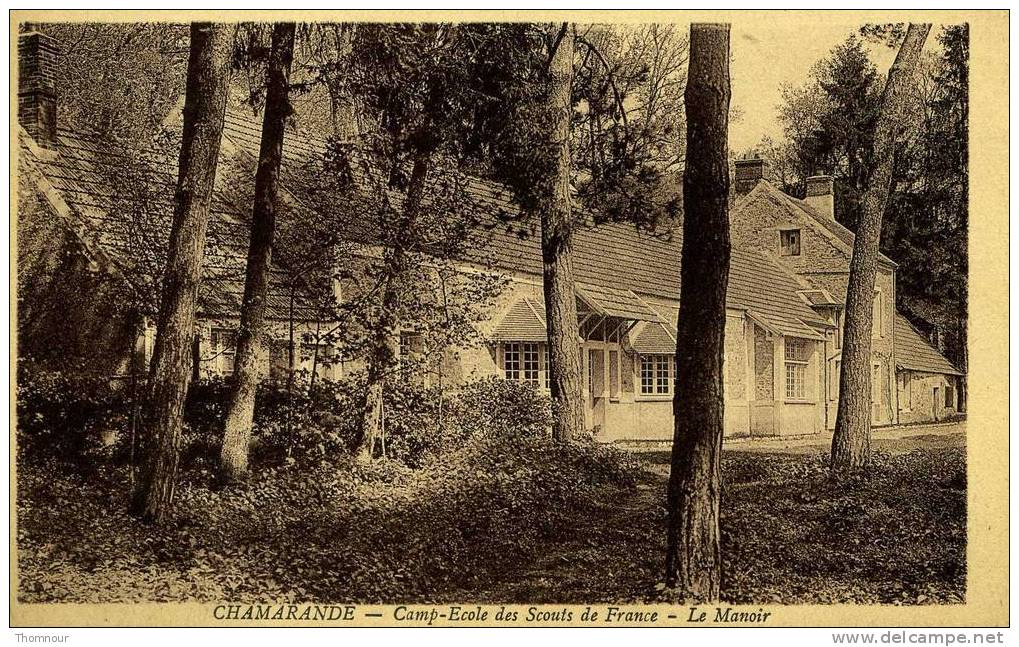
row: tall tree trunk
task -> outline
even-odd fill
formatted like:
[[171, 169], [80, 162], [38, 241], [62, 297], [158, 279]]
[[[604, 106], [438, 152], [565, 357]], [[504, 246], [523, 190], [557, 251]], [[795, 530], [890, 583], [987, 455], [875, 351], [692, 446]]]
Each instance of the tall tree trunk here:
[[408, 256], [407, 241], [417, 240], [414, 230], [423, 198], [430, 165], [430, 152], [420, 150], [416, 155], [400, 222], [384, 253], [382, 302], [379, 321], [375, 325], [372, 346], [369, 352], [366, 374], [365, 396], [358, 433], [353, 443], [353, 454], [360, 460], [371, 459], [376, 438], [380, 437], [383, 420], [383, 400], [386, 377], [392, 370], [397, 359], [398, 349], [396, 343], [399, 323], [398, 312], [402, 282], [407, 272]]
[[684, 176], [684, 208], [680, 303], [677, 325], [676, 375], [674, 401], [674, 434], [667, 500], [668, 518], [667, 533], [666, 584], [680, 600], [712, 601], [719, 599], [721, 564], [719, 537], [719, 514], [721, 487], [720, 460], [724, 421], [723, 378], [723, 356], [730, 249], [728, 210], [729, 181], [727, 138], [730, 93], [728, 24], [691, 24], [689, 70], [685, 96], [687, 127], [687, 155]]
[[187, 74], [182, 143], [173, 219], [150, 376], [149, 412], [145, 427], [146, 463], [132, 501], [132, 511], [147, 521], [162, 523], [171, 509], [178, 463], [184, 402], [191, 376], [192, 344], [198, 286], [201, 276], [211, 198], [214, 188], [228, 88], [228, 70], [231, 36], [227, 26], [193, 22], [190, 31], [190, 51]]
[[902, 113], [913, 74], [929, 29], [930, 24], [910, 24], [907, 33], [889, 73], [883, 94], [881, 111], [876, 125], [873, 151], [874, 167], [861, 202], [860, 219], [857, 226], [848, 284], [838, 406], [831, 455], [831, 469], [838, 474], [865, 467], [870, 461], [871, 409], [871, 344], [873, 320], [873, 304], [882, 219], [892, 180], [896, 132], [902, 122]]
[[[341, 71], [329, 69], [326, 73], [326, 87], [330, 97], [330, 112], [332, 133], [340, 142], [353, 143], [357, 138], [357, 120], [354, 99], [349, 88], [340, 78]], [[349, 59], [351, 54], [353, 31], [357, 26], [349, 23], [334, 26], [335, 47], [337, 55], [341, 62]]]
[[267, 71], [267, 88], [258, 165], [256, 172], [251, 234], [247, 259], [245, 284], [235, 358], [234, 382], [226, 417], [220, 459], [221, 477], [228, 482], [243, 477], [247, 471], [255, 401], [259, 375], [259, 358], [262, 354], [267, 292], [270, 278], [271, 262], [279, 187], [279, 179], [286, 120], [289, 114], [289, 78], [294, 47], [295, 23], [278, 23], [273, 27], [270, 56]]
[[547, 334], [549, 349], [550, 393], [557, 406], [557, 415], [553, 427], [553, 438], [561, 442], [567, 442], [584, 432], [584, 416], [581, 377], [580, 334], [577, 314], [572, 253], [571, 137], [574, 40], [568, 24], [564, 23], [560, 29], [558, 45], [552, 56], [549, 68], [551, 87], [550, 98], [553, 123], [551, 133], [558, 148], [551, 192], [546, 207], [541, 210], [541, 224], [543, 271], [543, 288], [547, 317]]

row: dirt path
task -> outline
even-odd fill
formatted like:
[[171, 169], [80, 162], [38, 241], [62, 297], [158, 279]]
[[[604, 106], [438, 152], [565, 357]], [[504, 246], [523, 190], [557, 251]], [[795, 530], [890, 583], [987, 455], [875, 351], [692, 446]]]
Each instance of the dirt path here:
[[[875, 451], [882, 451], [893, 454], [900, 454], [923, 448], [965, 447], [965, 421], [946, 424], [904, 426], [873, 429], [872, 435], [872, 446]], [[726, 451], [798, 454], [803, 455], [830, 451], [832, 436], [830, 430], [823, 433], [806, 437], [783, 439], [759, 439], [728, 441]]]
[[[966, 446], [966, 422], [962, 421], [956, 423], [879, 428], [872, 431], [872, 446], [875, 451], [893, 454], [903, 454], [918, 449], [935, 449]], [[831, 431], [820, 434], [791, 438], [726, 439], [723, 451], [735, 454], [782, 454], [799, 456], [830, 452], [832, 437]], [[666, 446], [630, 448], [649, 464], [647, 465], [654, 472], [667, 477], [671, 450]]]

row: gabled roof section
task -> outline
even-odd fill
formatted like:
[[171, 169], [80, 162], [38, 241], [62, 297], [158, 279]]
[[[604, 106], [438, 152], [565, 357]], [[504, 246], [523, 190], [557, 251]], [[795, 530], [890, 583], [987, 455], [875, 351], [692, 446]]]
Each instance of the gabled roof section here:
[[492, 332], [491, 337], [494, 341], [545, 342], [547, 338], [547, 331], [543, 308], [533, 300], [528, 298], [521, 298], [514, 302]]
[[651, 307], [630, 290], [615, 289], [598, 285], [583, 283], [577, 283], [575, 287], [578, 297], [601, 315], [636, 321], [659, 321], [660, 318]]
[[[798, 221], [806, 221], [817, 231], [828, 239], [847, 256], [851, 257], [855, 236], [850, 230], [835, 220], [819, 213], [804, 201], [791, 196], [782, 191], [767, 180], [760, 180], [748, 194], [736, 202], [735, 212], [756, 200], [765, 199], [785, 216]], [[879, 263], [891, 268], [897, 267], [896, 263], [883, 254], [879, 253]]]
[[798, 290], [798, 293], [804, 300], [807, 304], [813, 307], [830, 307], [843, 308], [845, 304], [834, 298], [827, 290], [821, 289]]
[[[39, 173], [42, 179], [66, 206], [68, 223], [86, 244], [100, 250], [137, 293], [143, 308], [155, 312], [172, 220], [178, 159], [152, 150], [133, 157], [119, 153], [99, 137], [60, 127], [57, 132], [56, 150], [41, 154], [23, 138], [20, 152], [22, 161]], [[220, 172], [212, 202], [203, 269], [203, 278], [199, 288], [199, 310], [204, 317], [235, 317], [239, 315], [243, 293], [247, 251], [250, 232], [250, 213], [245, 213], [222, 189]], [[291, 316], [287, 273], [274, 262], [267, 299], [268, 317], [283, 321]], [[298, 292], [293, 313], [296, 320], [313, 320], [321, 316]]]
[[897, 368], [901, 369], [953, 375], [964, 375], [959, 370], [921, 335], [904, 316], [897, 312], [894, 321], [894, 358]]
[[783, 336], [823, 341], [825, 337], [802, 321], [779, 318], [752, 310], [747, 310], [747, 317], [772, 334]]
[[647, 322], [639, 331], [633, 339], [631, 345], [636, 352], [643, 355], [656, 354], [673, 354], [676, 350], [676, 339], [671, 327], [659, 322]]

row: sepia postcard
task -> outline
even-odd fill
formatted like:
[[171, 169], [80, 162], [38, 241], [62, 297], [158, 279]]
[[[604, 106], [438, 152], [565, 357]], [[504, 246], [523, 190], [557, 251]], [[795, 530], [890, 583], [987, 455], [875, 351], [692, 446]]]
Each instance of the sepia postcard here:
[[[11, 467], [10, 622], [12, 627], [171, 626], [230, 627], [1004, 627], [1008, 625], [1008, 13], [1004, 11], [758, 11], [578, 12], [11, 11]], [[885, 632], [882, 642], [928, 642], [915, 637]], [[990, 629], [963, 642], [1002, 642]]]

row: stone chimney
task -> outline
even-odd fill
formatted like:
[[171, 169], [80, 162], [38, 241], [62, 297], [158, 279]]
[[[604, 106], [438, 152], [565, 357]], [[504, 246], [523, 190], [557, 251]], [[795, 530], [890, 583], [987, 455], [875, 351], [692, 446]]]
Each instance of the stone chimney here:
[[750, 192], [760, 180], [765, 179], [771, 180], [769, 163], [755, 154], [749, 154], [743, 158], [735, 160], [733, 185], [736, 195], [744, 195]]
[[835, 219], [834, 202], [833, 177], [829, 175], [819, 175], [806, 178], [806, 193], [805, 202], [820, 214], [833, 220]]
[[51, 150], [56, 148], [57, 103], [56, 84], [56, 70], [60, 55], [59, 46], [56, 40], [40, 31], [33, 25], [27, 25], [28, 29], [19, 35], [18, 44], [19, 85], [18, 92], [18, 120], [39, 147]]

